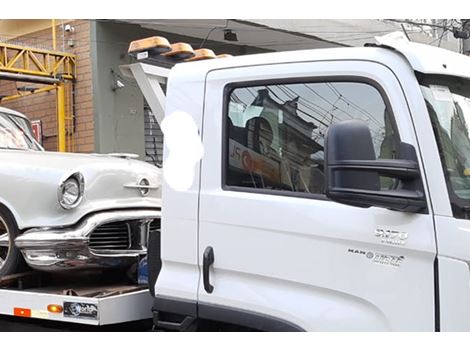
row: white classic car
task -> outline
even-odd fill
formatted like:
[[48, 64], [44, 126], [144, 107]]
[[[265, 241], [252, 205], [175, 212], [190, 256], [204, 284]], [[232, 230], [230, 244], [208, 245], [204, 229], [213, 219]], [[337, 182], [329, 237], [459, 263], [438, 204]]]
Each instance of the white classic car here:
[[149, 164], [132, 159], [128, 156], [93, 155], [47, 152], [35, 141], [29, 121], [22, 113], [0, 107], [0, 277], [14, 273], [21, 269], [25, 262], [33, 269], [48, 271], [61, 271], [80, 268], [103, 268], [127, 266], [137, 262], [141, 256], [145, 255], [149, 231], [159, 228], [161, 211], [161, 173], [159, 169]]

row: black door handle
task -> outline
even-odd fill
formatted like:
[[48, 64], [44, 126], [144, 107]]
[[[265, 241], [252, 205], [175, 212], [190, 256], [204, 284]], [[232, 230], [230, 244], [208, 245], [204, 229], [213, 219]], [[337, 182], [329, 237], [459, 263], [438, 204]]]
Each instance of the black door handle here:
[[215, 287], [210, 284], [209, 277], [209, 271], [210, 267], [214, 262], [214, 253], [213, 248], [209, 246], [205, 250], [203, 256], [203, 280], [204, 288], [207, 293], [212, 293], [214, 288]]

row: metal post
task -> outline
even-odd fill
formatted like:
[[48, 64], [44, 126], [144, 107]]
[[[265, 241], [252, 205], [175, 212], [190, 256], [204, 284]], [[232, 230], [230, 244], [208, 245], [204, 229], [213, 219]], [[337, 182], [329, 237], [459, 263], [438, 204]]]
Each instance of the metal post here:
[[58, 146], [58, 152], [66, 152], [66, 137], [65, 114], [66, 101], [65, 96], [65, 83], [61, 82], [57, 85], [57, 124]]
[[469, 39], [470, 33], [470, 20], [468, 19], [463, 19], [462, 22], [462, 30], [467, 32], [467, 34], [466, 38], [463, 38], [462, 41], [462, 50], [463, 54], [468, 55], [470, 56], [470, 37]]
[[52, 24], [52, 43], [53, 49], [55, 52], [56, 48], [56, 26], [55, 19], [53, 19], [51, 20]]
[[469, 56], [470, 54], [470, 39], [463, 39], [463, 48], [462, 50], [464, 55], [465, 55]]

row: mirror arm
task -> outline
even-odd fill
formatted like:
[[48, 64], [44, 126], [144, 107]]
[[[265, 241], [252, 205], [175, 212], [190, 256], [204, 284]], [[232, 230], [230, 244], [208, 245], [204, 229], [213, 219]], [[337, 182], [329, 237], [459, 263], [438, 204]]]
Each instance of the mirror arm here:
[[340, 200], [342, 203], [360, 207], [367, 208], [373, 205], [382, 207], [397, 211], [412, 212], [412, 213], [419, 212], [427, 207], [423, 192], [402, 190], [394, 193], [386, 191], [368, 191], [343, 188], [334, 188], [329, 190], [328, 195], [332, 199]]
[[413, 200], [417, 200], [423, 198], [424, 196], [423, 192], [418, 191], [402, 190], [386, 191], [356, 190], [357, 189], [347, 188], [336, 187], [331, 189], [330, 188], [330, 193], [335, 193], [335, 192], [361, 195], [370, 196], [378, 196], [383, 197], [394, 198], [398, 197], [404, 199]]
[[346, 160], [336, 161], [336, 162], [328, 165], [333, 170], [352, 170], [359, 171], [357, 170], [365, 171], [378, 172], [380, 175], [409, 180], [421, 178], [418, 165], [415, 161], [409, 160], [383, 159], [377, 160]]

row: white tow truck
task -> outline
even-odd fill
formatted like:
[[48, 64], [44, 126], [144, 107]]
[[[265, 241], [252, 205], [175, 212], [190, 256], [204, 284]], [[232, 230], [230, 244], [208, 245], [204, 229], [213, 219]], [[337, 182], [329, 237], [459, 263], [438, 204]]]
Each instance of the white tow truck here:
[[[192, 123], [180, 123], [181, 144], [187, 140], [188, 132], [194, 124], [204, 151], [201, 160], [194, 164], [192, 181], [186, 189], [172, 187], [170, 178], [163, 183], [161, 262], [151, 273], [150, 281], [155, 295], [154, 322], [159, 329], [190, 330], [207, 321], [219, 328], [226, 323], [257, 330], [280, 331], [360, 330], [429, 331], [470, 330], [470, 58], [442, 49], [410, 42], [394, 35], [377, 38], [378, 43], [361, 48], [340, 48], [273, 53], [218, 59], [211, 52], [198, 50], [190, 63], [175, 64], [166, 80], [164, 69], [151, 64], [166, 61], [178, 54], [185, 54], [181, 43], [169, 45], [159, 36], [136, 42], [129, 52], [145, 61], [127, 66], [124, 71], [134, 76], [156, 116], [167, 116], [163, 122], [164, 133], [172, 119], [186, 121], [182, 116], [190, 116]], [[166, 165], [179, 164], [186, 171], [188, 162], [175, 147], [177, 132], [165, 150]], [[166, 101], [160, 83], [166, 83]]]
[[[378, 43], [364, 48], [336, 48], [218, 58], [209, 49], [195, 50], [185, 43], [170, 44], [165, 38], [155, 37], [131, 43], [130, 53], [141, 61], [122, 68], [123, 73], [135, 78], [165, 134], [165, 154], [161, 230], [150, 236], [148, 246], [149, 292], [141, 301], [119, 300], [120, 295], [107, 298], [74, 298], [85, 303], [92, 300], [100, 309], [100, 323], [107, 323], [117, 311], [124, 315], [151, 308], [156, 329], [179, 331], [234, 328], [268, 331], [353, 331], [361, 330], [424, 331], [470, 330], [470, 129], [470, 59], [462, 55], [390, 36], [378, 38]], [[48, 303], [60, 305], [67, 297], [34, 291], [29, 301], [23, 296], [22, 307], [33, 306], [45, 312]], [[0, 302], [16, 307], [19, 296], [10, 291]], [[181, 182], [169, 177], [180, 170]]]

